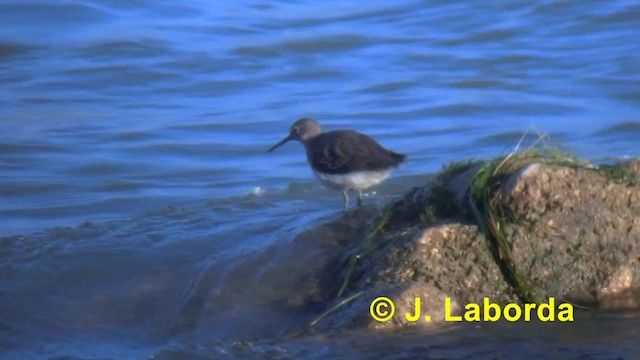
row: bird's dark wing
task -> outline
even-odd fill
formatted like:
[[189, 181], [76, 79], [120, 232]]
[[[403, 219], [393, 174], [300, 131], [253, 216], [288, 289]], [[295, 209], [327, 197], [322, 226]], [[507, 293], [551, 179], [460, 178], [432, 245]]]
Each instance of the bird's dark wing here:
[[307, 153], [309, 160], [316, 170], [321, 172], [331, 174], [339, 174], [357, 171], [377, 170], [388, 169], [396, 167], [404, 161], [405, 155], [396, 153], [388, 150], [383, 147], [370, 137], [366, 135], [353, 131], [346, 130], [344, 131], [333, 131], [322, 134], [310, 140], [307, 146]]

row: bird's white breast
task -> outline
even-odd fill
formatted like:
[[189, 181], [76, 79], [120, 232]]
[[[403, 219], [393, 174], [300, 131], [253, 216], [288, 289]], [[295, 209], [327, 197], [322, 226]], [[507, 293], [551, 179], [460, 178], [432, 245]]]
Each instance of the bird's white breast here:
[[388, 170], [368, 171], [360, 171], [343, 174], [328, 174], [313, 170], [315, 175], [325, 186], [342, 190], [362, 190], [382, 182], [388, 177], [391, 171], [389, 168]]

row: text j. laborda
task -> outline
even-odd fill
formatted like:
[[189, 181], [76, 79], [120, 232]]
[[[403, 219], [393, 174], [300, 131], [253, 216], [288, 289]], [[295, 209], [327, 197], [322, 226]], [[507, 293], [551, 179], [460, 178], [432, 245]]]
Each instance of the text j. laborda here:
[[[543, 322], [555, 321], [564, 322], [574, 322], [573, 305], [566, 303], [560, 303], [556, 308], [556, 301], [552, 296], [547, 302], [538, 304], [533, 303], [523, 304], [510, 303], [503, 306], [491, 302], [490, 298], [484, 297], [482, 304], [474, 303], [466, 304], [464, 313], [460, 315], [453, 315], [451, 298], [445, 298], [444, 322], [477, 322], [482, 321], [493, 322], [498, 321], [502, 318], [510, 322], [521, 321], [530, 321], [533, 317]], [[380, 322], [390, 321], [395, 316], [395, 304], [388, 297], [378, 297], [370, 303], [370, 314], [372, 318]], [[408, 322], [428, 321], [432, 320], [430, 316], [422, 311], [421, 298], [416, 296], [413, 309], [403, 315]]]

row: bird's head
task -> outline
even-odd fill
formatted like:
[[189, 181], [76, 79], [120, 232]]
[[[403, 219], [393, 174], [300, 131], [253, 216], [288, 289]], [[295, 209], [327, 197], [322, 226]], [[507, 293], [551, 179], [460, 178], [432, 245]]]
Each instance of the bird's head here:
[[289, 133], [286, 137], [276, 144], [269, 149], [268, 152], [271, 152], [280, 146], [287, 142], [292, 140], [299, 141], [303, 143], [308, 140], [321, 134], [322, 131], [318, 123], [314, 119], [308, 118], [305, 118], [298, 120], [291, 125]]

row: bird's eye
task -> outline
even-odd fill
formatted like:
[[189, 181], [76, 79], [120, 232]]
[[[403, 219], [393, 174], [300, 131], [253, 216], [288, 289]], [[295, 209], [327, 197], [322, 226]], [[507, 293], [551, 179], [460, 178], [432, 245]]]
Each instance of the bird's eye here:
[[291, 129], [291, 133], [295, 134], [299, 133], [299, 128], [297, 127], [295, 127]]

